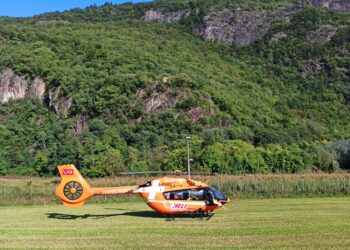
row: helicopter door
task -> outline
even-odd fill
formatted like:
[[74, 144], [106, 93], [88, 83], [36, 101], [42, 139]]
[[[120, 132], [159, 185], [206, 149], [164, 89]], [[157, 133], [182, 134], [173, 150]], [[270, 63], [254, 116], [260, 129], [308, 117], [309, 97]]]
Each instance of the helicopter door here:
[[205, 188], [204, 193], [205, 204], [208, 206], [210, 206], [215, 205], [214, 201], [214, 197], [211, 191], [207, 188]]

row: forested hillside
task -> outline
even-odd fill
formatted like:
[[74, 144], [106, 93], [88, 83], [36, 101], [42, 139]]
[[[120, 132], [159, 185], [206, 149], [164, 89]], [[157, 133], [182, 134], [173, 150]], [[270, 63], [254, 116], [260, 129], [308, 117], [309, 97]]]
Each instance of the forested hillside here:
[[228, 173], [298, 172], [316, 170], [331, 171], [350, 168], [350, 3], [346, 1], [296, 1], [278, 0], [270, 1], [187, 0], [165, 1], [151, 3], [95, 6], [63, 12], [48, 13], [30, 18], [0, 18], [0, 175], [28, 174], [33, 175], [52, 175], [57, 164], [74, 163], [88, 176], [114, 175], [126, 171], [167, 170], [184, 169], [186, 158], [186, 135], [191, 135], [192, 165], [194, 170]]

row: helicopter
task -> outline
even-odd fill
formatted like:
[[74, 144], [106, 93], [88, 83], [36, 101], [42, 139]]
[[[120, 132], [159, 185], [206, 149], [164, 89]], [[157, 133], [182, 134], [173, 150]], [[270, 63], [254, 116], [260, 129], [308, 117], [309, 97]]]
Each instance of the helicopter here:
[[193, 180], [189, 178], [185, 178], [178, 176], [165, 176], [145, 183], [141, 185], [109, 187], [91, 187], [82, 176], [74, 165], [60, 165], [57, 167], [61, 177], [61, 181], [55, 191], [56, 196], [62, 201], [65, 206], [78, 208], [82, 206], [88, 199], [95, 195], [111, 195], [134, 194], [139, 194], [150, 208], [161, 214], [168, 216], [168, 219], [174, 219], [175, 215], [185, 214], [189, 214], [200, 217], [202, 219], [204, 215], [209, 219], [213, 215], [213, 211], [217, 209], [222, 208], [225, 204], [230, 203], [230, 199], [216, 189], [203, 182]]

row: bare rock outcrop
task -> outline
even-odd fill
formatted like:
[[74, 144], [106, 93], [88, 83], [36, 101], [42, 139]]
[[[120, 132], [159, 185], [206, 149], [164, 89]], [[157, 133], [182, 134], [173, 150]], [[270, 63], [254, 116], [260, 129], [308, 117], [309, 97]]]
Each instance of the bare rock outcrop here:
[[214, 12], [204, 17], [204, 22], [200, 30], [200, 35], [209, 40], [218, 41], [228, 44], [232, 44], [244, 46], [250, 44], [259, 38], [265, 35], [271, 26], [273, 21], [277, 18], [281, 19], [287, 22], [289, 22], [296, 13], [300, 11], [300, 8], [293, 7], [289, 7], [284, 9], [273, 12], [265, 11], [235, 11], [237, 12], [224, 11]]
[[[223, 10], [215, 12], [211, 12], [202, 19], [202, 23], [195, 30], [203, 37], [209, 40], [222, 42], [231, 45], [233, 44], [243, 46], [250, 44], [259, 38], [265, 35], [271, 26], [274, 20], [281, 20], [288, 22], [292, 19], [294, 15], [302, 10], [301, 3], [317, 7], [321, 7], [339, 11], [350, 11], [350, 0], [307, 0], [305, 1], [296, 1], [295, 3], [283, 8], [273, 11], [266, 10], [258, 11], [244, 11], [238, 4], [234, 10]], [[141, 19], [146, 21], [157, 20], [163, 22], [177, 22], [187, 17], [191, 14], [191, 10], [187, 9], [182, 9], [171, 12], [166, 12], [155, 9], [150, 9]], [[334, 30], [327, 30], [330, 32], [324, 37], [319, 38], [328, 41], [332, 35]], [[282, 36], [275, 36], [270, 42], [275, 42], [284, 37]], [[326, 30], [321, 30], [318, 32], [322, 32]]]
[[312, 5], [315, 6], [330, 9], [340, 11], [345, 11], [349, 12], [350, 10], [350, 1], [346, 0], [308, 0], [307, 2]]
[[[39, 77], [35, 77], [33, 81], [31, 81], [22, 76], [16, 75], [14, 71], [10, 68], [6, 68], [0, 75], [0, 104], [6, 103], [12, 100], [17, 100], [27, 98], [33, 98], [37, 99], [42, 102], [44, 98], [46, 90], [46, 85], [44, 81]], [[60, 87], [57, 88], [49, 91], [49, 102], [50, 107], [53, 107], [57, 115], [66, 118], [69, 110], [72, 105], [72, 97], [60, 97]]]
[[334, 26], [330, 25], [321, 25], [318, 29], [312, 32], [307, 36], [307, 40], [313, 43], [325, 43], [330, 42], [331, 38], [335, 35], [338, 28]]
[[222, 11], [218, 12], [212, 13], [207, 16], [205, 16], [204, 20], [204, 24], [202, 28], [200, 28], [200, 34], [207, 39], [215, 41], [220, 41], [228, 44], [232, 44], [234, 35], [234, 29], [231, 24], [234, 17], [234, 13], [227, 11]]
[[158, 21], [170, 23], [175, 22], [177, 22], [186, 17], [190, 14], [190, 11], [188, 10], [180, 10], [172, 12], [163, 12], [159, 10], [152, 9], [148, 11], [147, 11], [143, 17], [142, 16], [142, 20], [149, 21], [157, 20]]
[[177, 101], [171, 94], [167, 93], [160, 93], [154, 92], [151, 97], [147, 99], [145, 106], [146, 112], [150, 113], [155, 111], [158, 110], [163, 110], [170, 107], [174, 107], [176, 105]]
[[11, 100], [15, 100], [22, 99], [25, 97], [28, 84], [24, 77], [17, 76], [12, 69], [6, 68], [0, 75], [0, 104], [3, 104]]
[[[222, 42], [227, 44], [248, 45], [256, 40], [266, 34], [268, 30], [271, 26], [273, 21], [278, 18], [288, 22], [295, 14], [302, 9], [298, 7], [286, 7], [286, 8], [274, 11], [241, 11], [239, 8], [234, 11], [223, 10], [216, 12], [212, 12], [203, 18], [202, 24], [198, 28], [199, 34], [203, 37], [209, 40]], [[146, 21], [155, 20], [163, 22], [177, 22], [191, 14], [191, 10], [180, 10], [172, 12], [164, 12], [153, 9], [146, 12], [146, 14], [141, 18]]]
[[193, 107], [187, 112], [187, 116], [193, 121], [191, 122], [195, 122], [199, 120], [204, 117], [211, 115], [215, 113], [214, 109], [210, 108], [209, 110], [205, 110], [201, 107]]
[[137, 91], [136, 96], [139, 99], [143, 99], [145, 104], [145, 110], [147, 113], [151, 113], [160, 110], [164, 110], [168, 108], [172, 108], [176, 106], [176, 104], [180, 102], [179, 101], [184, 99], [187, 95], [184, 93], [176, 94], [172, 93], [169, 89], [165, 89], [162, 91], [158, 90], [159, 84], [159, 83], [155, 81], [149, 86], [145, 89], [141, 89]]
[[74, 124], [74, 132], [78, 134], [82, 133], [84, 130], [88, 129], [89, 125], [88, 127], [88, 116], [84, 115], [79, 115], [75, 123]]
[[73, 101], [72, 97], [60, 97], [60, 87], [58, 87], [58, 88], [50, 90], [49, 93], [49, 106], [54, 108], [55, 112], [56, 112], [57, 116], [65, 118], [69, 117], [68, 116], [68, 112], [70, 108], [72, 105], [72, 101]]
[[316, 61], [312, 61], [310, 60], [305, 66], [301, 75], [304, 78], [306, 78], [313, 75], [317, 75], [321, 74], [321, 72], [325, 70], [326, 65], [324, 62]]
[[[260, 11], [245, 11], [238, 7], [234, 10], [224, 10], [210, 13], [204, 17], [203, 16], [202, 22], [196, 30], [203, 37], [209, 40], [222, 42], [231, 45], [245, 46], [250, 44], [266, 34], [272, 25], [273, 21], [279, 19], [288, 22], [292, 19], [294, 15], [302, 10], [300, 3], [299, 4], [295, 3], [295, 4], [273, 11], [264, 10]], [[191, 10], [187, 9], [184, 9], [171, 12], [165, 12], [155, 9], [151, 9], [141, 18], [146, 21], [157, 20], [163, 22], [176, 22], [181, 20], [191, 14]], [[341, 11], [350, 11], [350, 0], [307, 0], [302, 2], [313, 6], [326, 8]], [[321, 27], [321, 30], [314, 32], [319, 32], [321, 37], [314, 39], [317, 40], [324, 40], [327, 42], [334, 34], [336, 30], [332, 29], [329, 27]], [[284, 34], [280, 33], [273, 37], [271, 41], [273, 43], [284, 37]], [[310, 34], [310, 36], [315, 35], [316, 34]]]
[[28, 96], [32, 98], [36, 98], [40, 100], [42, 103], [46, 89], [46, 86], [43, 80], [39, 77], [35, 77], [30, 87], [28, 92]]
[[31, 81], [23, 76], [16, 75], [14, 71], [10, 68], [6, 68], [0, 75], [0, 104], [3, 104], [12, 100], [15, 100], [27, 98], [33, 98], [43, 101], [46, 88], [45, 82], [39, 77], [35, 77], [33, 81]]

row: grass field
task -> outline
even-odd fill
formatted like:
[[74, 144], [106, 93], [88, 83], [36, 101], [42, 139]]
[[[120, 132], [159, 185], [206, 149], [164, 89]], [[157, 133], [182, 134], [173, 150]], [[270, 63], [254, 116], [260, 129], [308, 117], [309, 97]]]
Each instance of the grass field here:
[[103, 204], [88, 204], [79, 209], [72, 209], [57, 205], [0, 207], [0, 249], [11, 248], [39, 249], [44, 248], [77, 249], [109, 249], [113, 248], [122, 249], [196, 249], [201, 248], [232, 249], [237, 248], [246, 249], [250, 248], [267, 249], [350, 249], [350, 197], [345, 197], [332, 198], [264, 199], [238, 200], [224, 209], [219, 210], [210, 220], [203, 220], [188, 218], [179, 218], [169, 222], [163, 217], [150, 210], [145, 203], [139, 202]]

